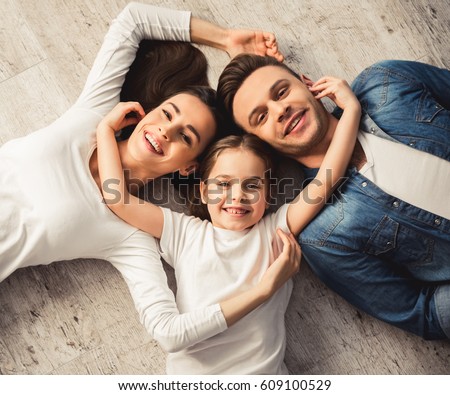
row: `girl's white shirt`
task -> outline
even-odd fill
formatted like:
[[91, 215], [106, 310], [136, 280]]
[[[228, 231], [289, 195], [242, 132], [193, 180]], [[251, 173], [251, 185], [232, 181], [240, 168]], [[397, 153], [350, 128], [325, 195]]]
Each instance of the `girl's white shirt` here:
[[[288, 228], [286, 219], [288, 205], [284, 205], [274, 214], [267, 215], [250, 229], [243, 231], [232, 231], [214, 227], [211, 223], [164, 208], [164, 225], [160, 244], [161, 254], [166, 261], [174, 267], [177, 283], [177, 303], [181, 313], [187, 313], [227, 299], [251, 288], [259, 282], [269, 266], [282, 251], [282, 242], [275, 234], [278, 227], [287, 232]], [[284, 316], [292, 290], [292, 283], [290, 279], [274, 296], [222, 333], [168, 356], [167, 374], [288, 374], [284, 361], [286, 338]]]
[[173, 293], [168, 286], [155, 241], [151, 236], [128, 225], [113, 214], [102, 201], [102, 196], [89, 171], [89, 160], [96, 146], [96, 125], [119, 102], [120, 92], [126, 74], [135, 57], [140, 40], [148, 39], [189, 41], [190, 13], [131, 3], [121, 13], [112, 24], [78, 100], [70, 109], [51, 125], [25, 137], [9, 141], [0, 148], [0, 282], [18, 268], [77, 258], [96, 258], [108, 260], [120, 271], [128, 285], [143, 324], [151, 335], [168, 351], [177, 351], [226, 330], [226, 323], [218, 304], [212, 304], [186, 314], [179, 314]]

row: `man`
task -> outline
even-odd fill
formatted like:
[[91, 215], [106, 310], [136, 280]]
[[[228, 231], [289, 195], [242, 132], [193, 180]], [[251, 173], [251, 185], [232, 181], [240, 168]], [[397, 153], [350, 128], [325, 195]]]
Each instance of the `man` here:
[[[299, 236], [304, 257], [316, 274], [331, 288], [357, 307], [380, 319], [428, 339], [450, 339], [450, 71], [419, 63], [402, 61], [383, 61], [364, 70], [351, 85], [361, 103], [363, 112], [358, 139], [345, 181], [322, 211]], [[339, 109], [330, 114], [308, 88], [312, 83], [306, 76], [299, 76], [285, 65], [272, 59], [244, 54], [233, 59], [219, 78], [218, 93], [225, 107], [239, 126], [269, 143], [281, 153], [294, 159], [304, 166], [307, 177], [312, 176], [321, 163], [336, 128]]]

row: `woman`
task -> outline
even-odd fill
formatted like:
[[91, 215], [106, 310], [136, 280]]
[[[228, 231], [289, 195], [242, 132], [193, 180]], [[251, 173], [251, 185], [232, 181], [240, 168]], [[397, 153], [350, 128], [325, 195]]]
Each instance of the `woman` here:
[[[2, 206], [0, 214], [0, 281], [18, 268], [77, 258], [97, 258], [109, 260], [123, 275], [130, 289], [142, 322], [153, 337], [169, 350], [182, 348], [223, 331], [226, 325], [221, 312], [214, 306], [185, 315], [179, 315], [156, 249], [155, 243], [152, 238], [121, 221], [102, 203], [97, 168], [95, 130], [98, 123], [118, 102], [125, 75], [134, 59], [139, 43], [144, 39], [192, 41], [211, 45], [225, 50], [231, 55], [243, 50], [263, 48], [263, 52], [279, 56], [273, 36], [262, 32], [238, 31], [226, 31], [206, 22], [193, 18], [186, 12], [174, 11], [133, 3], [125, 8], [112, 25], [98, 54], [83, 91], [74, 105], [51, 125], [25, 137], [7, 142], [0, 150], [0, 199]], [[146, 128], [138, 130], [128, 140], [121, 143], [122, 166], [127, 170], [129, 185], [141, 185], [170, 171], [192, 171], [196, 165], [195, 158], [212, 139], [217, 126], [212, 111], [203, 98], [209, 94], [207, 89], [203, 88], [173, 96], [157, 108], [158, 117], [155, 122], [153, 111], [148, 114], [152, 126], [157, 128], [160, 121], [178, 125], [177, 131], [164, 153], [159, 150]], [[161, 330], [168, 326], [180, 329], [176, 331]], [[175, 333], [170, 339], [160, 334]], [[186, 136], [194, 142], [190, 145], [186, 143]]]

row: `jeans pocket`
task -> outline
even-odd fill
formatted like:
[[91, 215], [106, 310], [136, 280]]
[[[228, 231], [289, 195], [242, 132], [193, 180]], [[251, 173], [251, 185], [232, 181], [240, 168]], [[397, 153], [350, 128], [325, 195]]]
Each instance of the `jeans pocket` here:
[[373, 232], [365, 247], [365, 253], [377, 256], [403, 266], [408, 269], [414, 267], [425, 265], [432, 262], [434, 243], [434, 239], [411, 228], [397, 222], [388, 216], [384, 216]]
[[445, 108], [439, 103], [436, 100], [430, 92], [424, 90], [418, 103], [416, 110], [415, 118], [417, 122], [430, 124], [437, 127], [450, 131], [450, 111]]

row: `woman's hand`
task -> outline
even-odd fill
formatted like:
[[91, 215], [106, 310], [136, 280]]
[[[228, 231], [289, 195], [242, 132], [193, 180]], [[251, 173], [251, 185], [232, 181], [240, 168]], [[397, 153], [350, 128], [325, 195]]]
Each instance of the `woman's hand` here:
[[315, 95], [316, 99], [320, 99], [324, 97], [328, 97], [332, 100], [342, 109], [352, 106], [355, 108], [359, 108], [360, 104], [352, 90], [346, 81], [332, 76], [324, 76], [314, 83], [309, 80], [305, 80], [305, 82], [311, 92]]
[[255, 30], [233, 29], [227, 29], [226, 51], [231, 58], [232, 58], [241, 53], [245, 53], [256, 54], [262, 56], [270, 56], [281, 62], [285, 59], [279, 50], [275, 35], [273, 33], [269, 32]]
[[99, 125], [98, 130], [104, 129], [105, 127], [116, 132], [128, 126], [137, 124], [145, 115], [145, 112], [142, 107], [138, 102], [119, 102], [103, 119]]
[[301, 250], [299, 245], [295, 239], [292, 233], [287, 234], [280, 229], [277, 229], [277, 233], [283, 242], [283, 250], [276, 260], [271, 264], [262, 278], [259, 284], [265, 291], [267, 296], [271, 296], [295, 274], [300, 270]]

